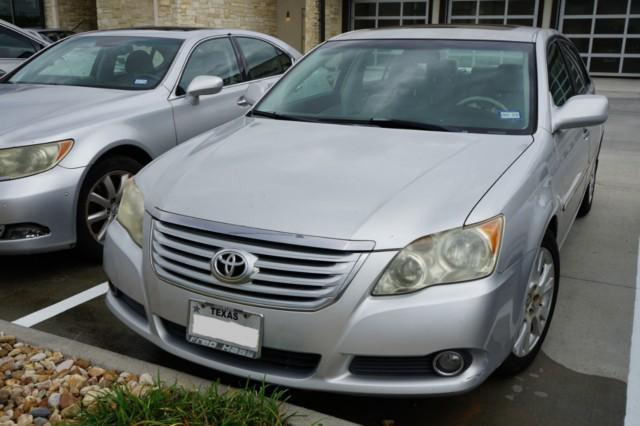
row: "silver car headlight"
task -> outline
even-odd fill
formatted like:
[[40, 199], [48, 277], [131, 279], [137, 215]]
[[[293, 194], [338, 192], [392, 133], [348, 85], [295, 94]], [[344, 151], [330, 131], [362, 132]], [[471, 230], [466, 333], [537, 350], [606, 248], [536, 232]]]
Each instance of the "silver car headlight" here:
[[121, 201], [118, 209], [117, 220], [127, 231], [133, 240], [138, 246], [142, 247], [143, 235], [144, 201], [143, 195], [135, 183], [134, 179], [129, 179], [125, 185]]
[[491, 274], [495, 268], [501, 241], [504, 221], [502, 215], [481, 223], [446, 231], [418, 239], [399, 252], [389, 264], [374, 288], [373, 295], [394, 295], [414, 292], [433, 285], [453, 283], [483, 278]]
[[4, 149], [0, 149], [0, 181], [20, 178], [29, 176], [49, 170], [59, 164], [70, 151], [73, 146], [74, 141], [70, 139], [61, 141], [49, 143], [24, 146]]

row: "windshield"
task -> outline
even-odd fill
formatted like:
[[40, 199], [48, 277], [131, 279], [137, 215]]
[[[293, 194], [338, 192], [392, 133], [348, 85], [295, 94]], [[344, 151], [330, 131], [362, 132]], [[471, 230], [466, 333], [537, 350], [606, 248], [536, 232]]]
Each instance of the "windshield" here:
[[8, 79], [9, 83], [81, 86], [133, 90], [151, 89], [158, 85], [168, 70], [182, 42], [180, 39], [121, 36], [84, 36], [66, 40], [42, 53]]
[[253, 114], [275, 118], [447, 131], [490, 132], [516, 134], [531, 133], [535, 74], [533, 44], [508, 42], [432, 40], [366, 40], [329, 42], [316, 50], [291, 70], [254, 109]]

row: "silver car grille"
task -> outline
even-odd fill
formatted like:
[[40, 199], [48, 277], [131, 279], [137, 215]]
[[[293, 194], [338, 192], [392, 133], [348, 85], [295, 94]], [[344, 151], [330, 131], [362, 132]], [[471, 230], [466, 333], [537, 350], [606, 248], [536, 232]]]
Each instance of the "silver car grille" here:
[[[315, 310], [328, 305], [337, 299], [358, 269], [373, 246], [373, 242], [357, 241], [351, 242], [310, 237], [311, 242], [322, 243], [320, 247], [294, 244], [286, 240], [309, 242], [305, 237], [244, 228], [240, 232], [228, 233], [218, 232], [230, 226], [191, 218], [186, 226], [184, 217], [165, 213], [162, 219], [153, 221], [152, 240], [152, 260], [156, 272], [161, 279], [170, 283], [202, 294], [247, 304], [295, 310]], [[256, 266], [259, 270], [247, 284], [227, 284], [219, 281], [211, 273], [211, 258], [221, 249], [234, 249], [246, 251], [257, 257]], [[345, 242], [340, 249], [322, 247], [327, 245], [336, 246], [335, 241]]]

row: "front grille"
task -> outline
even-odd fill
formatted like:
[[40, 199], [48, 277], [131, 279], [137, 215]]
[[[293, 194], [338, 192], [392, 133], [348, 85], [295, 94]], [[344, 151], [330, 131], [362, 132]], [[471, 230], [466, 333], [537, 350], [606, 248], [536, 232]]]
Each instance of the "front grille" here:
[[265, 347], [261, 348], [261, 357], [257, 359], [251, 359], [203, 346], [190, 343], [185, 339], [187, 331], [185, 327], [162, 318], [162, 324], [168, 334], [175, 339], [174, 344], [187, 345], [191, 351], [194, 351], [207, 358], [220, 362], [238, 367], [260, 372], [265, 372], [276, 373], [293, 376], [306, 377], [314, 373], [322, 357], [318, 354], [304, 353], [287, 351]]
[[429, 376], [436, 375], [432, 365], [435, 354], [434, 355], [413, 357], [388, 357], [366, 356], [358, 356], [354, 357], [350, 365], [350, 372], [355, 375], [370, 376]]
[[[166, 281], [206, 295], [253, 305], [298, 310], [316, 310], [333, 302], [340, 294], [366, 256], [365, 250], [347, 250], [296, 244], [289, 241], [305, 240], [303, 237], [244, 228], [236, 232], [224, 233], [230, 226], [192, 219], [188, 224], [176, 223], [182, 216], [164, 214], [162, 220], [154, 220], [152, 243], [152, 258], [155, 269], [160, 278]], [[222, 249], [234, 249], [243, 250], [257, 257], [256, 267], [260, 270], [247, 284], [228, 284], [220, 282], [211, 273], [211, 260], [215, 253]], [[373, 248], [364, 242], [345, 242], [345, 246], [353, 246]], [[340, 241], [310, 237], [311, 242]], [[169, 215], [174, 221], [165, 220]], [[310, 244], [307, 239], [303, 244]]]

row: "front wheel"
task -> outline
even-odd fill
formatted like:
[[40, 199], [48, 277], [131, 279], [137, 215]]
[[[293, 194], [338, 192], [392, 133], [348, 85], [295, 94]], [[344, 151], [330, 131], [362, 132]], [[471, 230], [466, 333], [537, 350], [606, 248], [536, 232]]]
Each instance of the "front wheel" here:
[[115, 219], [126, 181], [141, 169], [142, 165], [137, 161], [127, 157], [119, 156], [114, 156], [101, 161], [91, 168], [83, 183], [78, 203], [77, 214], [77, 235], [78, 247], [82, 255], [91, 259], [98, 260], [102, 257], [103, 244], [107, 228], [111, 221]]
[[557, 298], [559, 283], [559, 252], [553, 233], [547, 231], [537, 253], [527, 286], [522, 317], [510, 354], [498, 370], [498, 374], [511, 375], [516, 374], [527, 368], [533, 361], [540, 350], [550, 326]]

